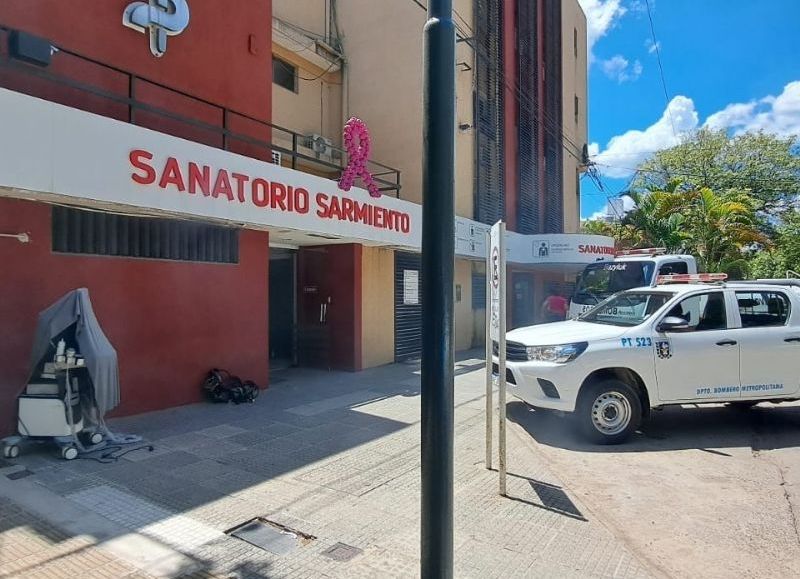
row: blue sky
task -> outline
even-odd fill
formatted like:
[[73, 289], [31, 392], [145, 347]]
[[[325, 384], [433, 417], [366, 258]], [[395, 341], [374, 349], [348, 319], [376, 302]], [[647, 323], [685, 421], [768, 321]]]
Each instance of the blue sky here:
[[670, 100], [669, 116], [644, 0], [579, 0], [587, 15], [589, 31], [589, 150], [600, 171], [605, 191], [600, 191], [586, 176], [582, 181], [582, 218], [606, 212], [607, 195], [614, 196], [625, 189], [632, 175], [631, 169], [653, 152], [675, 144], [681, 135], [705, 125], [727, 129], [732, 133], [761, 129], [783, 135], [800, 135], [800, 0], [649, 0]]

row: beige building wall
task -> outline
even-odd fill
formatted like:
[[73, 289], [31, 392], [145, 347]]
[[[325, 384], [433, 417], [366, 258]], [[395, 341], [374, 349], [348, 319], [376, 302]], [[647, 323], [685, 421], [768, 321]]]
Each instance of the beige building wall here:
[[283, 21], [300, 27], [318, 36], [327, 38], [329, 22], [328, 15], [329, 0], [272, 0], [272, 11], [273, 17]]
[[[293, 91], [273, 83], [273, 100], [272, 123], [303, 135], [318, 134], [331, 140], [334, 145], [341, 146], [341, 135], [343, 123], [341, 62], [330, 54], [319, 55], [317, 41], [323, 46], [328, 46], [329, 32], [328, 2], [313, 0], [273, 0], [273, 55], [297, 67], [297, 90]], [[291, 145], [290, 135], [275, 131], [272, 136], [276, 142], [284, 146]]]
[[[273, 55], [293, 65], [298, 68], [297, 93], [273, 83], [272, 87], [273, 103], [272, 122], [280, 127], [306, 135], [319, 134], [332, 140], [333, 144], [340, 144], [342, 127], [341, 98], [341, 76], [339, 72], [325, 74], [324, 70], [306, 61], [302, 57], [279, 46], [273, 44]], [[277, 130], [274, 135], [276, 142], [283, 136], [288, 139], [288, 135], [283, 135]]]
[[[347, 61], [345, 90], [348, 115], [359, 116], [367, 122], [372, 138], [372, 154], [375, 159], [401, 170], [402, 187], [400, 198], [418, 203], [422, 201], [422, 87], [423, 28], [427, 13], [413, 2], [389, 0], [347, 0], [337, 4], [338, 20]], [[456, 133], [457, 170], [456, 175], [456, 213], [466, 217], [473, 216], [474, 135], [472, 129], [472, 91], [475, 54], [463, 43], [459, 43], [457, 50], [457, 116], [459, 124], [468, 125]], [[471, 0], [456, 0], [455, 7], [462, 19], [457, 19], [461, 28], [471, 27]]]
[[583, 169], [578, 160], [582, 157], [582, 149], [588, 138], [587, 129], [588, 94], [587, 81], [587, 35], [586, 18], [577, 0], [562, 0], [562, 72], [563, 94], [563, 133], [566, 137], [565, 142], [563, 177], [564, 201], [564, 233], [577, 233], [580, 226], [580, 195], [579, 178]]
[[392, 363], [394, 359], [394, 252], [388, 249], [363, 246], [362, 254], [362, 366], [366, 368]]

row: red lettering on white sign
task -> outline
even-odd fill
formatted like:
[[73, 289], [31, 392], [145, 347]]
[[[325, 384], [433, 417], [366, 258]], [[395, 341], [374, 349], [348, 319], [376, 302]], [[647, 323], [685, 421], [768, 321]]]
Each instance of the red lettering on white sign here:
[[615, 256], [616, 254], [616, 249], [612, 246], [586, 245], [578, 245], [578, 252], [584, 254], [608, 255]]
[[[194, 195], [201, 191], [203, 196], [215, 199], [223, 198], [230, 202], [249, 203], [258, 208], [302, 214], [308, 214], [312, 209], [311, 194], [304, 188], [230, 171], [224, 168], [217, 169], [192, 162], [185, 163], [185, 169], [175, 157], [169, 157], [161, 168], [154, 166], [154, 155], [148, 151], [136, 149], [129, 153], [129, 161], [132, 168], [131, 179], [139, 185], [156, 185], [161, 189]], [[321, 219], [334, 219], [409, 234], [411, 226], [409, 214], [350, 198], [319, 192], [314, 196], [315, 214]]]

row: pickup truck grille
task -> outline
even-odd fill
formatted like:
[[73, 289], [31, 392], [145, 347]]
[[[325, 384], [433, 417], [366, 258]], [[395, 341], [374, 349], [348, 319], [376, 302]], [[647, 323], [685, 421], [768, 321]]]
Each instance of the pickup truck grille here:
[[[527, 349], [525, 345], [516, 342], [506, 341], [506, 359], [512, 361], [528, 361], [527, 353]], [[493, 354], [498, 356], [499, 348], [499, 344], [495, 341], [493, 341]]]

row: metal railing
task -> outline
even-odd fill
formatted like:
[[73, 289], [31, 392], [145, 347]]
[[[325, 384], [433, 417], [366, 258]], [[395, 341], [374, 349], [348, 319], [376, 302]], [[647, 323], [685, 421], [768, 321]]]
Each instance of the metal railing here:
[[[0, 87], [78, 108], [172, 135], [188, 138], [212, 146], [262, 160], [271, 160], [273, 151], [279, 153], [291, 168], [337, 178], [346, 166], [347, 152], [341, 147], [325, 144], [325, 154], [314, 152], [313, 146], [307, 145], [309, 136], [225, 107], [193, 95], [60, 47], [55, 47], [53, 62], [50, 67], [40, 67], [14, 59], [4, 49], [0, 55]], [[57, 65], [57, 59], [75, 58], [83, 65], [98, 67], [98, 71], [120, 75], [128, 81], [126, 93], [115, 92], [53, 70]], [[178, 97], [205, 108], [219, 118], [219, 125], [204, 121], [163, 107], [150, 104], [136, 97], [137, 89], [151, 87], [165, 92], [168, 97]], [[367, 167], [381, 190], [400, 198], [401, 174], [399, 170], [375, 161], [368, 161]], [[105, 114], [88, 103], [97, 98], [119, 107], [118, 114]], [[179, 124], [184, 130], [172, 129], [159, 123], [142, 121], [143, 115], [151, 115], [161, 120]], [[238, 124], [252, 127], [250, 133], [230, 129]], [[210, 138], [194, 138], [185, 136], [187, 130], [197, 135], [197, 131]], [[0, 33], [9, 34], [14, 31], [0, 24]], [[252, 133], [267, 134], [267, 138]]]

